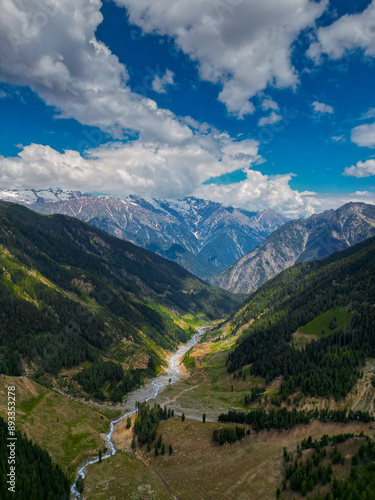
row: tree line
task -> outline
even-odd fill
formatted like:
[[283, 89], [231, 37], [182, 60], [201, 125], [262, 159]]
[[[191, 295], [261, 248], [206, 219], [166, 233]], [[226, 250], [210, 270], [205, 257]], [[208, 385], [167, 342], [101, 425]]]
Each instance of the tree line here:
[[8, 427], [4, 419], [0, 417], [0, 498], [3, 500], [40, 500], [54, 500], [69, 499], [70, 485], [68, 479], [58, 465], [53, 463], [48, 453], [40, 448], [39, 446], [28, 439], [19, 431], [15, 431], [16, 445], [16, 482], [15, 493], [8, 491], [9, 484], [7, 484], [10, 465], [8, 463], [9, 452], [7, 446], [8, 442]]
[[[227, 359], [227, 367], [229, 374], [239, 370], [244, 366], [251, 364], [251, 373], [265, 378], [266, 383], [281, 375], [285, 379], [279, 390], [282, 399], [299, 390], [305, 395], [341, 398], [351, 390], [360, 374], [359, 369], [367, 357], [375, 357], [375, 288], [372, 283], [375, 272], [375, 238], [371, 239], [319, 262], [297, 265], [270, 281], [251, 296], [248, 302], [234, 319], [234, 329], [238, 328], [251, 317], [255, 318], [260, 315], [239, 341], [235, 349], [230, 352]], [[292, 335], [299, 327], [307, 324], [321, 314], [337, 306], [350, 308], [352, 315], [349, 325], [305, 346], [300, 351], [291, 345]]]
[[294, 408], [290, 411], [284, 408], [267, 412], [263, 407], [256, 410], [250, 410], [246, 412], [235, 410], [229, 410], [228, 413], [219, 414], [218, 421], [224, 423], [234, 423], [251, 425], [256, 432], [266, 429], [289, 429], [300, 424], [308, 424], [313, 418], [325, 422], [329, 421], [336, 422], [361, 421], [367, 423], [373, 420], [373, 416], [368, 412], [363, 411], [343, 410], [329, 410], [325, 409], [321, 410], [316, 409], [307, 411], [303, 410], [299, 411]]

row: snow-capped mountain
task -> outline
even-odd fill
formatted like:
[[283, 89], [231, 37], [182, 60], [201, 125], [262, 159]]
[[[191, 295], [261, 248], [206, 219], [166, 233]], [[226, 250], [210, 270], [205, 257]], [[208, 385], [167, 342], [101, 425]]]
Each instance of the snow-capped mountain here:
[[18, 189], [0, 191], [0, 200], [12, 202], [24, 205], [30, 205], [30, 204], [69, 200], [77, 198], [88, 197], [92, 197], [92, 195], [78, 191], [66, 190], [49, 188], [47, 189], [42, 189], [38, 190], [32, 189]]
[[199, 277], [206, 278], [215, 274], [250, 251], [263, 241], [268, 235], [287, 221], [286, 217], [271, 211], [255, 213], [224, 206], [219, 203], [190, 197], [179, 200], [167, 200], [147, 199], [133, 195], [121, 199], [110, 196], [89, 196], [73, 197], [64, 200], [45, 203], [36, 203], [29, 205], [30, 208], [44, 214], [60, 213], [76, 217], [104, 230], [113, 235], [132, 242], [177, 262]]

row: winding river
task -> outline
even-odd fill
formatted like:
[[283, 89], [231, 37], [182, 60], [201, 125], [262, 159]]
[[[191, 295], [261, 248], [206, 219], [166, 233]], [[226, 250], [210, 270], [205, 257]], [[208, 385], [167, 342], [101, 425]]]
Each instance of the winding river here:
[[[108, 451], [105, 455], [102, 456], [102, 460], [106, 459], [114, 455], [117, 451], [112, 440], [114, 429], [116, 424], [125, 418], [136, 413], [136, 402], [145, 402], [157, 397], [169, 384], [171, 378], [171, 383], [175, 383], [179, 381], [180, 377], [180, 371], [179, 367], [182, 356], [194, 346], [198, 343], [205, 331], [207, 326], [199, 328], [197, 333], [185, 344], [178, 349], [174, 355], [170, 358], [168, 367], [165, 375], [157, 377], [138, 389], [131, 392], [128, 397], [126, 404], [127, 411], [121, 416], [111, 421], [110, 425], [110, 429], [105, 439]], [[81, 496], [77, 489], [76, 484], [79, 476], [85, 478], [86, 474], [86, 470], [89, 465], [99, 462], [99, 457], [86, 462], [78, 471], [76, 479], [71, 488], [71, 499], [80, 499]]]

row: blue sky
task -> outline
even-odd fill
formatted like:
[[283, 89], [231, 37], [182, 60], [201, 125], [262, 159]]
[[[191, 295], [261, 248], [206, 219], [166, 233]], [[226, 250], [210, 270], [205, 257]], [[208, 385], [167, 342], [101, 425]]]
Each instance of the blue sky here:
[[[209, 8], [188, 0], [176, 0], [173, 13], [167, 0], [123, 0], [86, 3], [82, 0], [57, 1], [53, 9], [48, 1], [19, 3], [17, 14], [6, 0], [4, 7], [2, 33], [5, 50], [1, 57], [0, 109], [2, 114], [0, 145], [0, 189], [56, 186], [124, 195], [131, 193], [159, 197], [200, 196], [251, 209], [273, 208], [292, 216], [307, 215], [353, 200], [375, 203], [375, 66], [375, 1], [350, 1], [268, 0], [261, 4], [254, 0], [212, 0]], [[23, 17], [28, 20], [22, 27], [17, 20]]]

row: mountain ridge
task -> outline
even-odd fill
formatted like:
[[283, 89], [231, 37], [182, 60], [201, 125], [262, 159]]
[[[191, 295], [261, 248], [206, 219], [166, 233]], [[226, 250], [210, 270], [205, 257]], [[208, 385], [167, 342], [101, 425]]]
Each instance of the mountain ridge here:
[[80, 191], [49, 188], [45, 189], [17, 189], [9, 190], [9, 189], [0, 191], [0, 200], [16, 203], [27, 206], [36, 203], [38, 204], [56, 201], [63, 201], [85, 197], [94, 197], [94, 195], [87, 193], [83, 193]]
[[192, 197], [188, 197], [181, 200], [167, 200], [147, 199], [134, 195], [122, 199], [111, 196], [86, 196], [82, 197], [75, 196], [61, 201], [28, 204], [29, 208], [44, 214], [60, 213], [75, 217], [96, 226], [117, 237], [127, 240], [177, 262], [194, 274], [204, 279], [215, 274], [255, 247], [277, 228], [289, 220], [282, 215], [272, 211], [252, 212], [225, 206], [219, 203]]
[[231, 313], [242, 299], [219, 289], [212, 288], [177, 264], [131, 243], [118, 239], [95, 227], [71, 217], [58, 214], [51, 216], [42, 215], [18, 204], [0, 202], [0, 359], [0, 371], [12, 375], [25, 373], [43, 376], [47, 373], [57, 376], [62, 370], [77, 366], [84, 362], [95, 363], [104, 378], [116, 374], [122, 381], [119, 389], [115, 384], [109, 390], [116, 402], [147, 373], [152, 374], [163, 361], [164, 351], [174, 349], [195, 330], [192, 326]]
[[375, 206], [363, 203], [351, 202], [335, 210], [331, 209], [319, 214], [315, 214], [308, 218], [290, 221], [276, 230], [257, 247], [235, 263], [209, 279], [210, 283], [228, 290], [244, 293], [250, 293], [285, 269], [299, 262], [310, 261], [326, 257], [334, 252], [343, 250], [375, 234]]

